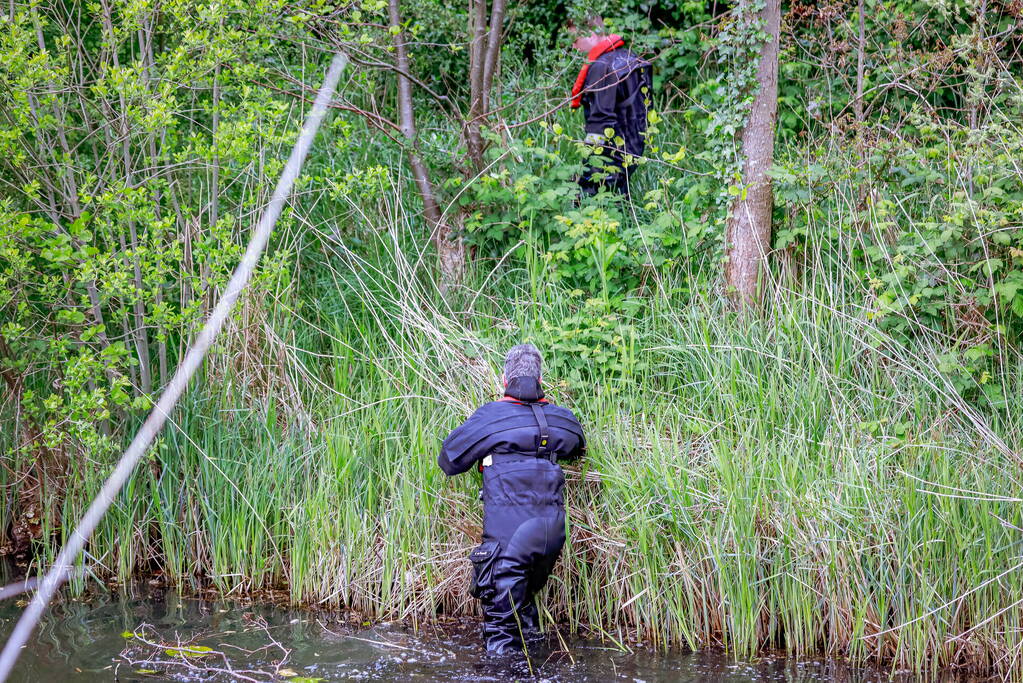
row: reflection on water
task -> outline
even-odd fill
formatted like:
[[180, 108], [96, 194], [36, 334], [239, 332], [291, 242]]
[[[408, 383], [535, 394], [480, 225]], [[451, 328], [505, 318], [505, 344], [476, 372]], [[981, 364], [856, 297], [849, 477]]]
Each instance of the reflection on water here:
[[[704, 681], [722, 683], [785, 681], [790, 683], [912, 681], [913, 677], [854, 668], [833, 660], [795, 661], [779, 657], [765, 657], [754, 663], [735, 663], [718, 651], [662, 654], [641, 650], [624, 652], [610, 645], [575, 639], [534, 644], [529, 663], [521, 659], [492, 659], [482, 656], [477, 625], [471, 622], [452, 625], [424, 625], [416, 633], [408, 626], [392, 624], [361, 625], [322, 613], [232, 602], [211, 602], [168, 594], [135, 598], [102, 596], [89, 602], [70, 601], [54, 606], [21, 658], [13, 681], [193, 681], [272, 680], [313, 681], [501, 681], [530, 679], [569, 682], [618, 680], [639, 683]], [[21, 610], [12, 600], [0, 604], [0, 637], [6, 638]], [[210, 654], [189, 658], [172, 648], [177, 642], [210, 649]], [[156, 646], [125, 638], [125, 632], [135, 632]]]

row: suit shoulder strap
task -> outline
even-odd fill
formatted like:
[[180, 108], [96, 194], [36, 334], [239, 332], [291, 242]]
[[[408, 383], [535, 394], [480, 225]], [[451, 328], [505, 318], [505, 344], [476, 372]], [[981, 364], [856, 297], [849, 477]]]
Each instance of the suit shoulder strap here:
[[536, 457], [541, 458], [549, 458], [549, 453], [548, 445], [549, 441], [549, 426], [543, 409], [543, 405], [539, 403], [529, 403], [538, 425], [539, 431], [539, 436]]

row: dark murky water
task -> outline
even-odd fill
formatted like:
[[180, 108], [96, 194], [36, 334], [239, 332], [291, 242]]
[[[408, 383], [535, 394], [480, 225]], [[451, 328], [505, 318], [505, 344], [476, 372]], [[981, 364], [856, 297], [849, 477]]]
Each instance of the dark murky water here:
[[[796, 661], [779, 657], [764, 657], [753, 663], [735, 663], [718, 651], [664, 654], [642, 650], [624, 651], [612, 645], [576, 639], [545, 641], [532, 646], [530, 661], [489, 659], [481, 654], [478, 626], [472, 622], [448, 625], [423, 625], [417, 632], [405, 624], [362, 624], [323, 613], [233, 602], [211, 602], [168, 594], [141, 598], [105, 596], [86, 602], [68, 601], [55, 606], [21, 658], [13, 681], [291, 681], [297, 683], [340, 681], [483, 681], [536, 680], [559, 681], [696, 682], [727, 683], [783, 681], [792, 683], [914, 681], [914, 677], [855, 668], [830, 660]], [[21, 610], [12, 599], [0, 604], [0, 638], [6, 638]]]

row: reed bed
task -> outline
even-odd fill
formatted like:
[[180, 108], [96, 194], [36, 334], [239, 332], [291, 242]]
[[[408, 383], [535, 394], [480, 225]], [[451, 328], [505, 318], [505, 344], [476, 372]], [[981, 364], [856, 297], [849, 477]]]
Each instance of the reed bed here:
[[[659, 282], [632, 321], [631, 365], [611, 375], [590, 369], [588, 386], [567, 386], [557, 375], [545, 378], [553, 399], [577, 412], [588, 434], [588, 457], [568, 472], [569, 542], [546, 592], [544, 615], [549, 619], [621, 644], [641, 641], [664, 647], [722, 645], [739, 657], [773, 646], [801, 655], [821, 652], [923, 671], [955, 666], [1016, 676], [1023, 673], [1020, 459], [1021, 379], [1016, 361], [1004, 363], [1005, 405], [997, 409], [971, 404], [943, 380], [927, 338], [906, 348], [870, 324], [838, 274], [820, 262], [818, 279], [791, 290], [777, 283], [769, 316], [736, 316], [715, 299], [677, 296], [682, 282]], [[259, 335], [267, 354], [261, 369], [237, 362], [240, 341], [228, 341], [207, 366], [207, 375], [177, 413], [150, 466], [141, 468], [90, 544], [79, 586], [91, 576], [128, 578], [159, 567], [182, 589], [212, 585], [227, 595], [286, 587], [294, 603], [351, 608], [371, 616], [415, 620], [477, 613], [467, 593], [469, 551], [482, 526], [474, 473], [449, 481], [434, 463], [441, 439], [480, 403], [496, 397], [501, 351], [529, 337], [544, 346], [546, 326], [568, 316], [571, 298], [556, 286], [532, 287], [542, 272], [512, 267], [479, 269], [456, 296], [440, 298], [397, 194], [380, 209], [387, 218], [375, 242], [356, 255], [335, 232], [317, 234], [320, 255], [302, 268], [303, 285], [273, 300], [274, 317], [241, 315], [232, 340]], [[66, 530], [97, 489], [105, 468], [83, 462], [60, 510]]]

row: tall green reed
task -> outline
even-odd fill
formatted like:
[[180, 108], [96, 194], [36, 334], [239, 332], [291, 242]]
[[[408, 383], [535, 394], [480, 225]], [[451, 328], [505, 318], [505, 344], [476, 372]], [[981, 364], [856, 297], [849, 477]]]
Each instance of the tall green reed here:
[[[911, 348], [887, 337], [859, 312], [839, 264], [833, 274], [792, 289], [777, 285], [768, 316], [737, 316], [714, 298], [682, 296], [680, 283], [665, 281], [628, 321], [636, 330], [631, 352], [644, 368], [603, 378], [591, 367], [592, 386], [580, 388], [546, 377], [552, 397], [578, 413], [590, 438], [587, 460], [568, 469], [569, 541], [544, 598], [549, 617], [620, 643], [642, 640], [662, 646], [722, 645], [741, 657], [765, 647], [882, 659], [920, 670], [957, 664], [1019, 672], [1021, 594], [1019, 468], [1019, 369], [1009, 364], [1000, 378], [1010, 402], [999, 409], [967, 402], [943, 380], [935, 364], [937, 341], [924, 338]], [[208, 380], [177, 413], [158, 453], [159, 467], [141, 468], [98, 532], [84, 563], [97, 575], [129, 576], [160, 565], [178, 586], [213, 585], [225, 593], [287, 587], [294, 602], [349, 607], [373, 616], [427, 620], [438, 614], [472, 614], [466, 555], [481, 527], [475, 475], [447, 480], [434, 463], [440, 440], [481, 402], [497, 397], [497, 364], [505, 347], [530, 337], [543, 345], [545, 329], [571, 314], [571, 299], [556, 284], [534, 287], [538, 273], [513, 267], [474, 270], [456, 296], [441, 298], [398, 200], [380, 208], [391, 221], [357, 253], [334, 233], [319, 234], [315, 282], [304, 291], [312, 306], [284, 294], [273, 303], [280, 316], [265, 324], [281, 341], [266, 373], [236, 366], [229, 343], [208, 369]], [[80, 467], [62, 511], [66, 529], [97, 488], [102, 468]]]

